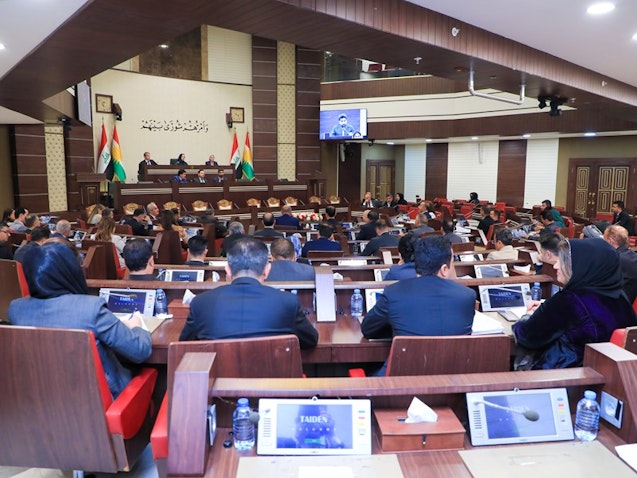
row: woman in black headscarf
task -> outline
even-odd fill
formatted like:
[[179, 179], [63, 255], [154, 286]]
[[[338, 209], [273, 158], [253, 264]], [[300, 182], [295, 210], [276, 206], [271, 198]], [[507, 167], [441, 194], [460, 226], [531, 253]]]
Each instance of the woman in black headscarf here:
[[116, 355], [120, 355], [129, 361], [138, 363], [147, 359], [152, 351], [151, 334], [141, 327], [141, 318], [136, 315], [125, 321], [121, 321], [109, 311], [103, 298], [89, 295], [86, 281], [80, 265], [70, 248], [63, 244], [55, 242], [49, 242], [30, 251], [24, 256], [23, 265], [29, 289], [30, 297], [18, 299], [11, 302], [8, 313], [9, 320], [13, 325], [91, 330], [94, 333], [103, 367], [110, 390], [114, 398], [120, 393], [132, 377], [132, 372], [121, 364]]
[[561, 240], [557, 247], [558, 259], [554, 266], [557, 272], [558, 281], [564, 284], [564, 289], [542, 303], [533, 301], [528, 310], [533, 314], [526, 320], [521, 320], [512, 326], [517, 345], [529, 354], [518, 353], [516, 369], [549, 369], [582, 366], [585, 344], [608, 341], [614, 329], [637, 325], [635, 314], [621, 287], [621, 271], [617, 252], [606, 241], [595, 239], [582, 240]]

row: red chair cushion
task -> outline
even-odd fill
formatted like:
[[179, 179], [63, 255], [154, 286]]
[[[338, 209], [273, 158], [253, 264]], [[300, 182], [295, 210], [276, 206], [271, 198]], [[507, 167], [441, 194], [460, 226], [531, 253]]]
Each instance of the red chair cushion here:
[[157, 369], [144, 368], [131, 381], [109, 408], [106, 412], [107, 423], [111, 433], [121, 434], [125, 440], [137, 434], [146, 417], [157, 377]]
[[166, 393], [163, 399], [153, 428], [150, 437], [152, 451], [154, 459], [165, 459], [168, 455], [168, 394]]
[[621, 328], [613, 331], [612, 336], [611, 334], [610, 342], [613, 343], [618, 346], [624, 348], [625, 346], [627, 331], [625, 328]]
[[365, 378], [366, 376], [365, 371], [361, 368], [356, 368], [354, 369], [349, 369], [348, 373], [349, 377], [358, 378]]

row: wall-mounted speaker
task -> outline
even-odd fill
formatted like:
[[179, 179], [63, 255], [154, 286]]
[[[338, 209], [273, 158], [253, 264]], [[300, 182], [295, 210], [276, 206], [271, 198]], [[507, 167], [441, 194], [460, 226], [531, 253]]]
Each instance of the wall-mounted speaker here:
[[112, 113], [114, 114], [117, 121], [121, 121], [122, 119], [122, 109], [119, 104], [115, 103], [113, 103], [112, 108]]

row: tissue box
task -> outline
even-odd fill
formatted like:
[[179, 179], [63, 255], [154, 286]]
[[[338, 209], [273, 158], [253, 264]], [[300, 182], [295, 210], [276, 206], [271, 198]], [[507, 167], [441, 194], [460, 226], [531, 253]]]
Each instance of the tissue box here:
[[433, 407], [434, 411], [438, 414], [438, 422], [407, 423], [397, 420], [400, 418], [404, 419], [407, 413], [403, 410], [374, 410], [374, 415], [382, 451], [389, 452], [431, 450], [450, 449], [462, 449], [464, 444], [465, 430], [451, 409], [447, 407]]

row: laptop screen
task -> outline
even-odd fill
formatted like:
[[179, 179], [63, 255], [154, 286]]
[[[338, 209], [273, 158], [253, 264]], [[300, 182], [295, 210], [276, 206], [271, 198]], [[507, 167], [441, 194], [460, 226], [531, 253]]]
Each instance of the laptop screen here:
[[257, 454], [274, 455], [348, 455], [371, 454], [371, 409], [369, 400], [347, 399], [339, 400], [317, 399], [260, 399], [257, 450]]
[[108, 309], [115, 314], [130, 314], [135, 311], [139, 311], [145, 316], [154, 316], [155, 297], [156, 291], [153, 289], [148, 290], [142, 289], [118, 289], [102, 288], [99, 292], [100, 297], [104, 298], [107, 304]]
[[508, 269], [506, 264], [483, 264], [481, 265], [474, 265], [475, 275], [476, 273], [476, 278], [507, 277], [509, 277]]
[[566, 388], [555, 388], [553, 389], [527, 390], [467, 393], [466, 397], [470, 428], [472, 446], [569, 440], [574, 438]]

